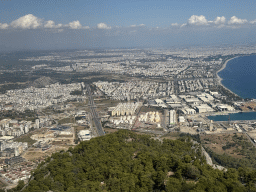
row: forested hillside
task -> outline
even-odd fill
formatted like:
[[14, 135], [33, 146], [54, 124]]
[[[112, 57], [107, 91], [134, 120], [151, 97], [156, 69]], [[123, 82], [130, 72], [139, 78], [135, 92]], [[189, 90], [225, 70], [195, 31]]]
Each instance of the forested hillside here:
[[[201, 147], [197, 144], [193, 144], [190, 137], [185, 136], [177, 140], [165, 140], [162, 142], [150, 138], [150, 136], [138, 135], [126, 130], [119, 131], [102, 137], [98, 137], [81, 143], [73, 149], [71, 148], [66, 152], [55, 153], [44, 162], [40, 164], [33, 174], [33, 179], [31, 179], [28, 186], [21, 191], [27, 192], [38, 192], [51, 190], [55, 192], [60, 191], [78, 192], [91, 191], [134, 191], [138, 192], [159, 191], [234, 191], [240, 192], [243, 191], [256, 191], [255, 185], [256, 179], [256, 171], [244, 168], [234, 169], [228, 169], [226, 172], [214, 169], [207, 165], [201, 154]], [[20, 191], [24, 185], [21, 182], [14, 191]]]

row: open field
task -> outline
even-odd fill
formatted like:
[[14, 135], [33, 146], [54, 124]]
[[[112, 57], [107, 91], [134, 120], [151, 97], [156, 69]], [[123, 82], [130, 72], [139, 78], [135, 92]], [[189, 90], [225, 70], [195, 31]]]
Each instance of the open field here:
[[256, 140], [256, 130], [251, 130], [253, 131], [248, 132], [248, 134], [252, 139]]
[[108, 134], [113, 133], [118, 131], [119, 129], [105, 128], [104, 129], [105, 133]]
[[105, 111], [105, 112], [107, 111], [109, 107], [116, 107], [120, 102], [121, 101], [107, 99], [103, 98], [99, 98], [101, 99], [94, 99], [95, 105], [97, 106], [96, 111], [97, 109], [97, 112]]
[[178, 132], [170, 132], [172, 133], [168, 133], [162, 136], [161, 138], [164, 139], [168, 139], [175, 140], [179, 138], [180, 137], [180, 133]]
[[85, 107], [87, 103], [87, 100], [84, 101], [86, 102], [68, 102], [68, 104], [71, 104], [75, 106], [76, 107]]
[[36, 141], [30, 138], [32, 135], [37, 134], [43, 133], [48, 129], [42, 128], [41, 129], [37, 129], [21, 136], [14, 139], [14, 141], [19, 142], [27, 142], [28, 144], [28, 146], [32, 146]]
[[75, 123], [75, 118], [71, 116], [72, 117], [64, 118], [58, 121], [59, 124], [64, 124], [71, 123]]
[[243, 105], [239, 108], [243, 111], [249, 111], [256, 110], [256, 102], [245, 102], [247, 103], [243, 103]]
[[6, 188], [6, 184], [4, 183], [0, 180], [0, 189], [4, 188], [5, 186]]
[[59, 146], [52, 146], [50, 149], [43, 151], [41, 149], [37, 148], [31, 148], [25, 152], [25, 153], [21, 156], [27, 160], [34, 160], [42, 158], [47, 156], [51, 156], [52, 153], [62, 150], [67, 150], [70, 146], [61, 145]]
[[207, 147], [217, 154], [226, 154], [231, 156], [235, 158], [240, 158], [238, 159], [244, 158], [249, 155], [247, 151], [255, 150], [255, 147], [253, 146], [245, 135], [241, 133], [228, 133], [226, 134], [219, 134], [205, 135], [201, 135], [201, 141], [204, 146]]
[[150, 106], [148, 107], [142, 106], [140, 110], [140, 112], [147, 112], [154, 111], [158, 111], [162, 113], [164, 113], [164, 109], [163, 109], [159, 107], [154, 107]]

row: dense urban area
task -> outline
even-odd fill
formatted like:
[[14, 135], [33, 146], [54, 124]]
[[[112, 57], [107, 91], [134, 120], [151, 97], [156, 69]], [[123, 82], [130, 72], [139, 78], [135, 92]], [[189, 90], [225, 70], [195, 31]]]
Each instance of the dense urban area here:
[[[52, 154], [58, 151], [67, 151], [84, 141], [115, 132], [121, 129], [126, 129], [140, 135], [147, 134], [156, 140], [173, 139], [178, 138], [180, 134], [191, 135], [195, 142], [200, 143], [207, 163], [215, 169], [224, 170], [230, 166], [222, 162], [221, 155], [225, 154], [238, 159], [252, 157], [240, 147], [235, 147], [242, 140], [255, 152], [256, 130], [256, 121], [212, 121], [207, 116], [224, 115], [235, 113], [256, 111], [256, 100], [248, 98], [244, 99], [233, 93], [221, 84], [221, 79], [217, 73], [224, 68], [228, 60], [238, 56], [256, 54], [256, 46], [236, 46], [210, 47], [196, 47], [165, 49], [117, 49], [95, 50], [50, 51], [31, 53], [15, 53], [16, 60], [9, 61], [8, 59], [12, 53], [1, 55], [0, 62], [5, 63], [0, 67], [0, 72], [3, 76], [0, 85], [0, 170], [0, 182], [2, 189], [11, 189], [24, 181], [25, 184], [33, 179], [33, 171], [41, 162], [48, 161]], [[253, 167], [255, 163], [248, 160], [247, 164]], [[6, 74], [14, 78], [9, 81]], [[11, 62], [11, 68], [6, 66]], [[195, 138], [199, 137], [200, 141]]]

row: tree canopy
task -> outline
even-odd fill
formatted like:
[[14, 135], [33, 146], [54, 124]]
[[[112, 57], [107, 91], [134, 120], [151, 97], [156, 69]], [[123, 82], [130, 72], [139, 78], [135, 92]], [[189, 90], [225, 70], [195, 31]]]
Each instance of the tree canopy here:
[[[137, 191], [144, 192], [153, 191], [165, 191], [169, 192], [180, 191], [240, 191], [256, 191], [255, 185], [256, 179], [256, 171], [249, 169], [241, 168], [237, 169], [231, 168], [226, 171], [217, 170], [206, 164], [205, 160], [201, 153], [201, 147], [193, 141], [189, 136], [185, 136], [177, 140], [165, 140], [161, 141], [152, 139], [146, 135], [138, 135], [130, 131], [124, 130], [123, 130], [104, 136], [91, 139], [92, 140], [82, 142], [74, 148], [69, 148], [68, 152], [62, 151], [54, 154], [39, 165], [33, 173], [33, 176], [27, 187], [23, 189], [24, 192], [57, 191], [83, 192], [86, 191]], [[23, 183], [19, 183], [19, 189], [13, 189], [13, 191], [19, 191]]]

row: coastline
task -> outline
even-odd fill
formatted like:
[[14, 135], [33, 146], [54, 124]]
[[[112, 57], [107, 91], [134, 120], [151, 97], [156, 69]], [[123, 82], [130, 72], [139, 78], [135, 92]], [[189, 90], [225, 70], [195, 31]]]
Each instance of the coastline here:
[[229, 91], [235, 95], [239, 97], [240, 97], [240, 96], [233, 92], [222, 84], [221, 81], [223, 80], [218, 74], [219, 72], [226, 68], [227, 63], [231, 60], [237, 58], [241, 56], [237, 56], [232, 58], [231, 58], [225, 61], [225, 62], [221, 68], [216, 72], [217, 80], [218, 84], [220, 85], [225, 89]]

